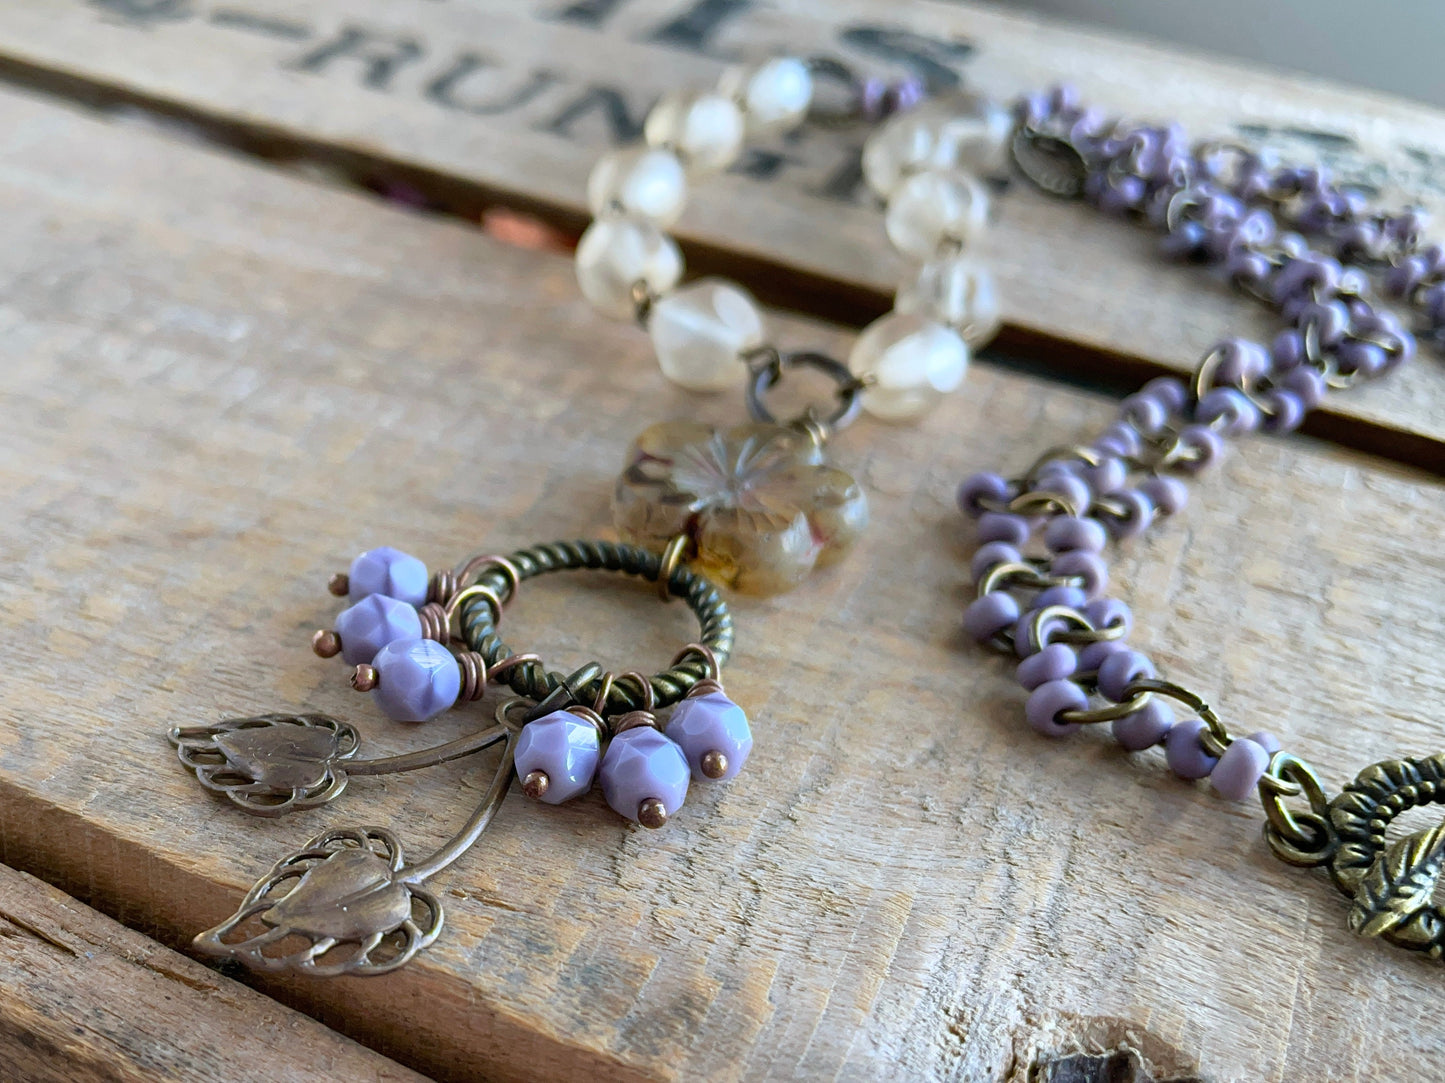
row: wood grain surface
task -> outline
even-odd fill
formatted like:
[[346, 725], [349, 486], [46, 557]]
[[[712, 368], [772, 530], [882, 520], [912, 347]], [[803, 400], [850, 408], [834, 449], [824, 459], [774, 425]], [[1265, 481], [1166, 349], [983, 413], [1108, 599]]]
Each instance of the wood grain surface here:
[[[1002, 99], [1062, 80], [1076, 83], [1090, 101], [1118, 114], [1182, 121], [1197, 135], [1267, 143], [1293, 160], [1325, 162], [1390, 203], [1445, 207], [1445, 114], [1427, 107], [1299, 76], [1269, 73], [962, 3], [921, 0], [798, 0], [766, 5], [746, 0], [469, 0], [414, 5], [373, 0], [13, 0], [0, 7], [0, 74], [90, 100], [144, 104], [267, 153], [328, 163], [370, 183], [395, 183], [469, 215], [492, 200], [528, 208], [575, 230], [585, 221], [584, 178], [606, 145], [635, 137], [650, 102], [664, 90], [711, 81], [729, 60], [783, 51], [838, 56], [866, 71], [923, 74], [940, 90], [960, 78]], [[998, 202], [998, 226], [979, 249], [997, 273], [1008, 330], [1003, 345], [1057, 371], [1106, 380], [1162, 367], [1187, 371], [1223, 333], [1274, 334], [1271, 318], [1193, 269], [1162, 265], [1153, 236], [1015, 185]], [[904, 268], [884, 239], [879, 210], [857, 181], [856, 157], [866, 130], [813, 128], [785, 144], [758, 146], [732, 173], [700, 187], [679, 227], [692, 269], [742, 273], [766, 299], [858, 327], [885, 309]], [[1429, 356], [1411, 393], [1392, 380], [1330, 403], [1310, 424], [1321, 436], [1445, 474], [1445, 369]]]
[[[915, 428], [861, 422], [838, 439], [837, 456], [868, 488], [876, 522], [847, 563], [785, 598], [736, 603], [739, 637], [728, 689], [753, 714], [757, 744], [747, 772], [725, 789], [697, 793], [662, 833], [620, 822], [595, 794], [561, 808], [537, 808], [514, 789], [480, 846], [437, 881], [449, 917], [439, 942], [402, 973], [370, 981], [248, 981], [374, 1049], [436, 1078], [1024, 1080], [1037, 1056], [1131, 1045], [1161, 1078], [1413, 1080], [1444, 1074], [1438, 966], [1352, 938], [1333, 886], [1274, 861], [1259, 838], [1260, 813], [1169, 778], [1157, 753], [1125, 756], [1099, 732], [1052, 743], [1027, 730], [1009, 665], [960, 641], [967, 534], [951, 504], [957, 478], [980, 468], [1020, 469], [1043, 445], [1080, 436], [1111, 417], [1111, 401], [980, 364], [961, 391]], [[335, 806], [270, 822], [250, 818], [205, 796], [165, 746], [165, 727], [275, 709], [323, 710], [355, 722], [373, 751], [398, 751], [465, 733], [491, 708], [452, 713], [420, 729], [387, 723], [306, 645], [338, 608], [323, 583], [360, 548], [390, 542], [440, 565], [472, 552], [605, 532], [611, 476], [637, 427], [666, 416], [737, 419], [737, 399], [691, 397], [664, 382], [637, 330], [596, 319], [578, 295], [566, 258], [502, 246], [456, 223], [418, 215], [143, 131], [7, 92], [0, 101], [0, 380], [6, 423], [0, 429], [0, 856], [173, 946], [222, 917], [272, 861], [327, 825], [388, 824], [415, 854], [446, 837], [479, 798], [489, 765], [464, 761], [400, 778], [357, 779]], [[1249, 441], [1178, 519], [1119, 555], [1115, 588], [1140, 618], [1135, 638], [1167, 674], [1205, 692], [1235, 728], [1271, 727], [1337, 787], [1374, 759], [1440, 749], [1445, 553], [1436, 541], [1445, 495], [1437, 479], [1299, 438]], [[685, 611], [608, 577], [539, 582], [508, 615], [509, 639], [567, 665], [594, 658], [615, 669], [659, 664], [691, 632]], [[780, 318], [788, 339], [845, 349], [847, 332]], [[1399, 395], [1426, 395], [1432, 378], [1420, 366], [1398, 376]]]
[[0, 865], [0, 1075], [11, 1083], [65, 1083], [235, 1080], [261, 1083], [308, 1078], [393, 1083], [421, 1083], [423, 1077], [362, 1047], [339, 1034], [120, 925], [32, 877]]

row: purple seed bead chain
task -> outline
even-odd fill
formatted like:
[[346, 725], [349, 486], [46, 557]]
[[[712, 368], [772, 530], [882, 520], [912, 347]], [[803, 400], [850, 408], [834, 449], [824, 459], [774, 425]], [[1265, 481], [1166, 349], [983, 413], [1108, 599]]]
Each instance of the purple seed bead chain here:
[[[1072, 88], [1062, 87], [1018, 102], [1015, 159], [1027, 175], [1056, 194], [1079, 194], [1107, 213], [1130, 217], [1161, 229], [1164, 254], [1215, 266], [1242, 292], [1279, 310], [1288, 326], [1268, 344], [1230, 337], [1210, 349], [1189, 381], [1161, 376], [1124, 400], [1117, 419], [1088, 443], [1050, 449], [1017, 478], [986, 472], [966, 479], [957, 494], [961, 509], [976, 520], [978, 547], [970, 564], [978, 595], [964, 612], [964, 630], [978, 642], [1017, 656], [1017, 679], [1027, 692], [1025, 718], [1041, 734], [1062, 738], [1091, 723], [1108, 723], [1120, 745], [1133, 752], [1161, 745], [1169, 768], [1182, 779], [1208, 779], [1219, 796], [1238, 801], [1258, 790], [1267, 805], [1301, 793], [1302, 762], [1281, 754], [1278, 741], [1266, 732], [1235, 738], [1200, 697], [1158, 676], [1148, 657], [1126, 646], [1133, 622], [1128, 605], [1108, 595], [1107, 545], [1137, 536], [1185, 507], [1189, 481], [1220, 461], [1228, 441], [1254, 432], [1290, 432], [1331, 392], [1385, 374], [1415, 355], [1415, 338], [1393, 314], [1379, 310], [1370, 299], [1372, 281], [1423, 311], [1429, 333], [1445, 346], [1445, 254], [1438, 245], [1420, 249], [1424, 220], [1419, 212], [1374, 213], [1358, 193], [1332, 184], [1323, 170], [1279, 166], [1260, 153], [1225, 143], [1190, 144], [1179, 125], [1149, 126], [1112, 121], [1080, 104]], [[1191, 712], [1178, 720], [1169, 700]]]

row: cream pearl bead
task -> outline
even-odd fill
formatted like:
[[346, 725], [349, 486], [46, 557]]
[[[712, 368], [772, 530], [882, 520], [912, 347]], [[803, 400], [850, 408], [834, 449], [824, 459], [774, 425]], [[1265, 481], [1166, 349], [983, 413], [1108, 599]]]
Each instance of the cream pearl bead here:
[[653, 294], [661, 294], [676, 284], [683, 272], [683, 259], [675, 242], [648, 219], [629, 216], [595, 220], [582, 235], [575, 254], [575, 266], [578, 283], [585, 297], [603, 314], [619, 319], [631, 319], [635, 316], [634, 285], [640, 282]]
[[998, 299], [992, 275], [972, 259], [961, 255], [950, 255], [926, 262], [913, 277], [904, 281], [896, 292], [894, 307], [899, 313], [916, 314], [943, 323], [958, 331], [972, 350], [976, 350], [993, 338], [1001, 323]]
[[965, 172], [927, 170], [911, 175], [901, 183], [890, 198], [885, 216], [885, 229], [890, 240], [902, 253], [924, 260], [934, 257], [943, 243], [949, 241], [964, 245], [987, 225], [988, 203], [987, 192], [981, 182]]
[[759, 134], [776, 133], [796, 126], [803, 121], [812, 103], [813, 81], [811, 72], [806, 62], [793, 57], [778, 57], [751, 68], [732, 68], [725, 72], [719, 83], [719, 91], [739, 101], [744, 109], [748, 130]]
[[590, 174], [587, 191], [589, 205], [595, 216], [619, 214], [636, 215], [650, 220], [664, 228], [671, 225], [680, 217], [685, 205], [687, 190], [685, 173], [677, 156], [668, 150], [644, 147], [611, 152], [600, 159]]
[[966, 373], [970, 350], [959, 334], [942, 324], [919, 315], [890, 312], [864, 328], [850, 353], [848, 367], [856, 375], [869, 381], [862, 394], [863, 408], [883, 420], [907, 420], [921, 415], [937, 403], [944, 394], [959, 387]]
[[745, 123], [742, 111], [730, 97], [716, 93], [673, 92], [666, 95], [653, 107], [644, 124], [644, 137], [649, 145], [659, 148], [667, 147], [675, 150], [690, 173], [701, 174], [720, 171], [730, 166], [740, 156], [745, 136]]
[[705, 278], [687, 285], [654, 303], [647, 325], [662, 372], [668, 379], [693, 391], [715, 391], [739, 385], [748, 371], [738, 356], [764, 342], [763, 317], [752, 297], [740, 287], [722, 278]]
[[887, 200], [909, 174], [926, 169], [962, 169], [984, 176], [1002, 171], [1013, 122], [1007, 111], [982, 96], [961, 93], [897, 115], [878, 128], [866, 141], [861, 162], [866, 182], [879, 197]]

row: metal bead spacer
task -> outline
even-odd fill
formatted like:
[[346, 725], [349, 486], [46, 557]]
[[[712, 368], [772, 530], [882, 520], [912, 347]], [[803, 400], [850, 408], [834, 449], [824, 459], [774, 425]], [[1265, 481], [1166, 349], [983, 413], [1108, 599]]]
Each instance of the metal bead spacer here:
[[346, 596], [349, 592], [349, 575], [346, 573], [335, 573], [328, 580], [327, 588], [330, 593], [335, 596]]
[[729, 765], [726, 755], [720, 750], [710, 750], [701, 757], [700, 766], [703, 774], [710, 779], [718, 779], [724, 776], [728, 769]]
[[658, 829], [665, 825], [668, 819], [668, 813], [662, 801], [655, 798], [651, 798], [644, 801], [639, 805], [638, 820], [643, 826], [652, 829]]
[[540, 770], [535, 770], [528, 773], [525, 777], [522, 784], [522, 790], [527, 797], [534, 800], [541, 799], [548, 791], [550, 787], [550, 780], [548, 775]]
[[363, 664], [356, 667], [351, 677], [351, 685], [356, 691], [367, 692], [376, 688], [379, 681], [379, 674], [373, 666], [368, 664]]
[[319, 629], [312, 636], [311, 645], [315, 654], [322, 658], [331, 658], [340, 653], [342, 646], [340, 637], [334, 630], [326, 629]]

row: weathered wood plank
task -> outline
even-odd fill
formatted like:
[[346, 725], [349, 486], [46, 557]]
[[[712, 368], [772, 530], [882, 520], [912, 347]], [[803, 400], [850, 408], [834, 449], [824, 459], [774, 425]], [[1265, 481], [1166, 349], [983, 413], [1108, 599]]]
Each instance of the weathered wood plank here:
[[91, 1081], [266, 1081], [308, 1078], [421, 1083], [421, 1076], [362, 1047], [331, 1030], [120, 925], [32, 877], [0, 865], [0, 1074], [11, 1083], [87, 1083]]
[[[263, 989], [403, 1063], [441, 1078], [1023, 1079], [1036, 1052], [1131, 1043], [1166, 1078], [1402, 1078], [1401, 1064], [1439, 1075], [1438, 968], [1350, 938], [1335, 889], [1266, 855], [1256, 809], [1227, 807], [1167, 777], [1156, 755], [1126, 758], [1097, 734], [1055, 744], [1030, 735], [1007, 666], [961, 645], [956, 629], [966, 573], [951, 487], [969, 470], [1023, 464], [1051, 434], [1067, 439], [1110, 416], [1109, 401], [980, 366], [962, 393], [916, 428], [859, 423], [837, 447], [870, 491], [877, 523], [848, 563], [787, 599], [738, 602], [739, 644], [728, 687], [754, 713], [758, 743], [747, 773], [723, 793], [698, 793], [662, 834], [630, 829], [593, 797], [553, 810], [513, 793], [481, 845], [438, 882], [449, 913], [443, 938], [407, 971], [370, 982], [259, 982]], [[697, 400], [665, 384], [635, 329], [597, 320], [577, 295], [566, 259], [503, 247], [469, 230], [9, 94], [0, 96], [0, 366], [6, 423], [0, 431], [0, 646], [0, 854], [172, 945], [220, 918], [274, 859], [326, 825], [391, 824], [415, 853], [443, 839], [478, 798], [486, 767], [462, 762], [398, 779], [358, 779], [335, 808], [259, 823], [205, 798], [160, 738], [165, 725], [275, 708], [316, 709], [352, 719], [380, 753], [466, 732], [477, 713], [457, 712], [419, 731], [386, 723], [306, 650], [307, 633], [334, 613], [324, 577], [360, 547], [388, 541], [433, 559], [604, 530], [612, 469], [638, 425], [663, 416], [738, 417], [732, 397]], [[1170, 675], [1208, 691], [1236, 725], [1273, 727], [1335, 785], [1382, 755], [1440, 748], [1439, 694], [1445, 552], [1419, 538], [1445, 511], [1438, 482], [1298, 439], [1250, 444], [1181, 518], [1123, 555], [1115, 575], [1139, 617], [1138, 641]], [[539, 584], [508, 616], [514, 644], [536, 644], [564, 665], [602, 653], [613, 669], [656, 663], [689, 633], [685, 614], [606, 580]], [[789, 336], [843, 348], [843, 332], [783, 320]]]
[[[245, 1], [17, 0], [0, 9], [0, 70], [76, 94], [147, 103], [214, 127], [259, 149], [331, 160], [354, 173], [408, 178], [443, 202], [470, 212], [492, 198], [529, 207], [576, 227], [583, 221], [584, 178], [603, 145], [634, 133], [650, 101], [663, 90], [710, 79], [728, 58], [785, 50], [832, 53], [876, 70], [914, 69], [941, 83], [959, 76], [1002, 98], [1059, 80], [1075, 81], [1100, 106], [1128, 115], [1179, 118], [1197, 133], [1263, 140], [1301, 159], [1323, 158], [1392, 199], [1444, 207], [1445, 115], [1420, 105], [1291, 75], [1276, 75], [959, 3], [845, 1], [774, 6], [707, 0], [518, 0], [397, 6], [382, 0]], [[982, 251], [998, 271], [1010, 333], [1001, 344], [1063, 369], [1107, 377], [1157, 366], [1187, 370], [1221, 333], [1274, 334], [1268, 316], [1191, 268], [1160, 266], [1153, 237], [1016, 186], [1000, 201], [1001, 221]], [[766, 298], [858, 326], [885, 307], [903, 268], [883, 238], [879, 213], [856, 183], [855, 158], [862, 132], [810, 129], [786, 147], [764, 147], [738, 171], [697, 191], [680, 227], [693, 269], [738, 272]], [[1445, 368], [1426, 357], [1417, 394], [1392, 381], [1334, 400], [1314, 423], [1318, 434], [1445, 473]]]

